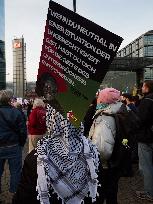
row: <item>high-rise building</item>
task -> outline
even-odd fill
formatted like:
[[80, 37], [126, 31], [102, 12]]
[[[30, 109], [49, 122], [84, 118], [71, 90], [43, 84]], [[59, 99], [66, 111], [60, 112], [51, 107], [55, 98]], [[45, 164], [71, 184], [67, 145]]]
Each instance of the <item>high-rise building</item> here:
[[5, 53], [5, 15], [4, 4], [4, 0], [0, 0], [0, 90], [3, 89], [7, 88], [6, 87], [6, 68]]
[[[149, 30], [151, 31], [146, 32], [123, 48], [117, 53], [117, 57], [142, 57], [153, 58], [153, 30]], [[151, 65], [145, 68], [144, 66], [144, 79], [153, 79], [153, 65]]]
[[24, 39], [23, 37], [21, 38], [16, 38], [12, 41], [13, 45], [13, 87], [14, 95], [17, 97], [23, 97], [25, 96], [26, 88], [26, 44], [24, 43]]

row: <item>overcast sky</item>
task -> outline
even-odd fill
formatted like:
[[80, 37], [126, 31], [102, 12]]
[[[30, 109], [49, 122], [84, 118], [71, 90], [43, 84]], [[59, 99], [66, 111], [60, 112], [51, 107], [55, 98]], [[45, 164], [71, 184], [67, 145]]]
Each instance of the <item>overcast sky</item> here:
[[[48, 8], [49, 0], [5, 0], [5, 30], [6, 52], [6, 59], [7, 73], [9, 73], [7, 76], [7, 81], [13, 81], [13, 70], [12, 66], [13, 62], [12, 51], [12, 39], [15, 37], [19, 37], [24, 36], [27, 48], [27, 64], [26, 62], [27, 70], [27, 81], [35, 81], [37, 76], [38, 69], [42, 43], [43, 41], [43, 37]], [[77, 13], [110, 31], [122, 37], [124, 40], [121, 46], [121, 48], [123, 47], [141, 35], [149, 30], [153, 30], [153, 0], [77, 0]], [[73, 10], [73, 0], [55, 0], [55, 2], [59, 3], [64, 6], [72, 10]]]

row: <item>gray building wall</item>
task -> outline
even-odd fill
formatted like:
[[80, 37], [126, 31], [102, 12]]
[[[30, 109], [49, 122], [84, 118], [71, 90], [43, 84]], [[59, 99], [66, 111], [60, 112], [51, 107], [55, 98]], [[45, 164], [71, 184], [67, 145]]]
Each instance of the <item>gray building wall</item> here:
[[24, 39], [23, 37], [21, 38], [17, 38], [12, 41], [13, 49], [13, 91], [15, 96], [18, 97], [23, 97], [25, 96], [26, 88], [26, 44], [24, 43]]

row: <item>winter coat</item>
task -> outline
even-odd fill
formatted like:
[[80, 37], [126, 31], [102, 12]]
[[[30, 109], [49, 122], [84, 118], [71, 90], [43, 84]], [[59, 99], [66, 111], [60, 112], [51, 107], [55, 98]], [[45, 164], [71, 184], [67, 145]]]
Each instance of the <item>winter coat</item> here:
[[45, 119], [46, 113], [46, 109], [42, 107], [37, 107], [33, 109], [29, 116], [28, 123], [28, 133], [31, 135], [42, 135], [46, 133], [46, 117]]
[[33, 150], [31, 153], [26, 156], [23, 167], [20, 181], [18, 185], [17, 191], [16, 192], [14, 196], [12, 204], [25, 204], [29, 203], [36, 204], [40, 204], [40, 203], [37, 199], [36, 185], [37, 183], [37, 156], [35, 155], [36, 151], [37, 150]]
[[153, 128], [153, 93], [149, 93], [151, 94], [147, 94], [141, 101], [137, 111], [137, 115], [138, 115], [141, 121], [141, 128], [138, 130], [137, 137], [138, 142], [149, 143], [153, 143], [153, 131], [150, 130]]
[[136, 106], [132, 103], [131, 103], [127, 105], [128, 108], [133, 111], [136, 112], [137, 110]]
[[[25, 204], [29, 203], [30, 204], [40, 204], [40, 201], [36, 199], [38, 194], [36, 190], [37, 182], [37, 159], [36, 150], [33, 150], [26, 156], [22, 170], [21, 178], [16, 192], [13, 198], [12, 204]], [[62, 204], [61, 200], [58, 200], [56, 194], [51, 194], [50, 203]]]
[[[100, 153], [102, 160], [109, 160], [112, 154], [114, 145], [115, 143], [115, 138], [116, 130], [115, 119], [111, 116], [107, 116], [102, 114], [102, 116], [98, 116], [96, 119], [96, 115], [97, 115], [100, 110], [98, 110], [95, 115], [95, 119], [92, 125], [89, 133], [89, 137], [92, 138], [93, 143], [96, 144]], [[118, 102], [114, 104], [110, 104], [107, 108], [103, 109], [103, 111], [104, 112], [106, 113], [113, 114], [117, 113], [120, 109], [122, 105], [122, 103], [120, 102]]]
[[0, 147], [4, 147], [9, 146], [16, 144], [18, 144], [22, 146], [25, 144], [27, 136], [27, 132], [26, 123], [20, 111], [13, 107], [9, 105], [3, 106], [1, 104], [0, 109]]

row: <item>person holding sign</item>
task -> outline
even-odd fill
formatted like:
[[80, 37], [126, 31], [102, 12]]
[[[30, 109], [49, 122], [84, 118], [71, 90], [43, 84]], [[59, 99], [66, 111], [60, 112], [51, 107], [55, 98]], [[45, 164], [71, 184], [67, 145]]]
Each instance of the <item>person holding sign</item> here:
[[37, 149], [31, 151], [26, 157], [22, 171], [22, 176], [17, 190], [13, 198], [12, 204], [24, 204], [28, 203], [37, 204], [56, 204], [81, 204], [85, 200], [85, 204], [89, 203], [85, 199], [89, 197], [90, 203], [96, 201], [98, 182], [98, 169], [99, 163], [98, 152], [96, 146], [89, 140], [83, 135], [83, 127], [81, 126], [77, 129], [66, 119], [58, 112], [49, 105], [47, 105], [46, 126], [47, 124], [47, 136], [42, 138], [37, 144]]

